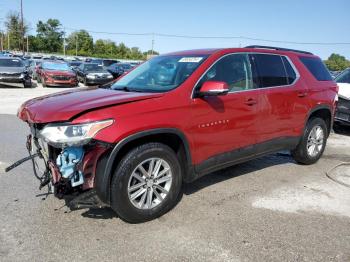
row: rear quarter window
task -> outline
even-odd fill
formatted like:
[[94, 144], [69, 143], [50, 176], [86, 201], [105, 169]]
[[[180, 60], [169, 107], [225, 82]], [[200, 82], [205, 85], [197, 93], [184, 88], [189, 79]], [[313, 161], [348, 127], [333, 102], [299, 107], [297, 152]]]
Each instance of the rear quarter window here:
[[324, 64], [321, 60], [321, 59], [314, 57], [299, 57], [299, 58], [301, 61], [315, 78], [319, 81], [331, 81], [333, 80], [328, 70]]

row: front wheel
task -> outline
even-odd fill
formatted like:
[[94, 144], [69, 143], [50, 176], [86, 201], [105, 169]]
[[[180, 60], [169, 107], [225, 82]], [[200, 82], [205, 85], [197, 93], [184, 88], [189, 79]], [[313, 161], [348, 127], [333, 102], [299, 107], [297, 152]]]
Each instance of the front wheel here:
[[323, 153], [326, 145], [328, 135], [327, 126], [324, 120], [320, 118], [311, 118], [308, 122], [304, 131], [303, 137], [301, 139], [297, 147], [292, 151], [292, 155], [296, 162], [303, 164], [309, 165], [315, 163], [319, 160]]
[[159, 143], [149, 143], [138, 146], [127, 153], [118, 166], [112, 179], [111, 190], [111, 207], [121, 219], [131, 223], [139, 223], [154, 219], [164, 214], [176, 205], [181, 190], [182, 180], [182, 173], [179, 161], [174, 151], [166, 145]]

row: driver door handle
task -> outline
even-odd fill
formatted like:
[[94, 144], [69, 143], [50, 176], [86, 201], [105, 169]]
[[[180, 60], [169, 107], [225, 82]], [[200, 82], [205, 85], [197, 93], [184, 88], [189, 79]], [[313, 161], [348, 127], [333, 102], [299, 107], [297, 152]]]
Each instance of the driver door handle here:
[[256, 105], [258, 103], [257, 100], [253, 99], [254, 98], [250, 98], [246, 100], [245, 103], [246, 105], [251, 106]]

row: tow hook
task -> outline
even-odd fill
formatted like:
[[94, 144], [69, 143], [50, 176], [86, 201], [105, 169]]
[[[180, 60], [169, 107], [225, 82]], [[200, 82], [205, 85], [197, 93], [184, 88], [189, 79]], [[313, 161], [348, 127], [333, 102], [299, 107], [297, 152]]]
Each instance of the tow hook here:
[[69, 179], [71, 183], [71, 186], [74, 187], [81, 185], [84, 183], [84, 177], [82, 171], [79, 170], [79, 165], [83, 159], [84, 151], [82, 147], [66, 147], [62, 152], [57, 158], [56, 160], [56, 164], [60, 172], [62, 177], [66, 179]]

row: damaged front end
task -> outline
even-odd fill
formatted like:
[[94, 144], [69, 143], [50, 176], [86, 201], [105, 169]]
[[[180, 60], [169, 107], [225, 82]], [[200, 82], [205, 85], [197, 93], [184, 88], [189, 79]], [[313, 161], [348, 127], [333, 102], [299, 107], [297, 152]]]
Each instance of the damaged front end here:
[[31, 133], [27, 138], [26, 146], [29, 153], [29, 157], [19, 161], [7, 169], [8, 171], [25, 161], [31, 159], [33, 164], [34, 174], [40, 181], [40, 190], [47, 185], [49, 193], [54, 193], [56, 197], [66, 199], [70, 208], [74, 209], [97, 206], [102, 206], [103, 204], [98, 198], [94, 190], [95, 186], [95, 178], [97, 166], [100, 157], [111, 149], [111, 144], [92, 139], [98, 131], [111, 125], [114, 122], [111, 119], [97, 122], [78, 124], [63, 123], [57, 124], [30, 124]]
[[342, 124], [342, 125], [346, 125], [350, 126], [350, 98], [348, 97], [344, 97], [340, 95], [339, 96], [336, 112], [335, 118], [335, 122]]

